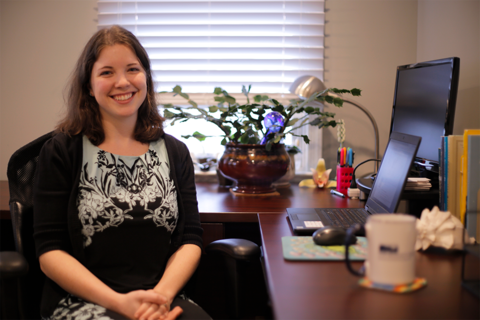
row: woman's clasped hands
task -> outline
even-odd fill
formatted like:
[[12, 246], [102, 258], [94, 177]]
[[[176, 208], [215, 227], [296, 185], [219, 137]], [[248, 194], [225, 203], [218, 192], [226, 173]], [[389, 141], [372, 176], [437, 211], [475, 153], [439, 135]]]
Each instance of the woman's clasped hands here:
[[124, 295], [119, 303], [119, 308], [123, 314], [127, 315], [129, 318], [139, 320], [173, 320], [178, 318], [183, 311], [180, 307], [176, 307], [171, 310], [170, 309], [171, 300], [158, 293], [153, 290], [136, 290], [138, 291], [133, 291]]

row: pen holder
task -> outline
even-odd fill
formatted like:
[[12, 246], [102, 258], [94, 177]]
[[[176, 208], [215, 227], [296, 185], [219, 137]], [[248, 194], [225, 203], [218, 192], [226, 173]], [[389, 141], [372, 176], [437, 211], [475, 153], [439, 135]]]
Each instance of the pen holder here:
[[340, 192], [346, 196], [348, 196], [348, 189], [350, 186], [352, 178], [353, 172], [353, 167], [342, 167], [338, 165], [336, 170], [337, 174], [336, 176], [337, 178], [337, 185], [336, 189]]

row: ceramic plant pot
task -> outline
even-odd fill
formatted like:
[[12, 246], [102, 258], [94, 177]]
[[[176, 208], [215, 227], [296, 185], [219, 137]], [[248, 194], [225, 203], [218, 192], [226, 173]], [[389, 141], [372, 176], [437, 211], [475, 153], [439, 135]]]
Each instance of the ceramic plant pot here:
[[273, 187], [277, 188], [283, 188], [290, 187], [290, 182], [295, 176], [296, 171], [295, 170], [295, 155], [293, 154], [289, 154], [290, 162], [286, 174], [279, 179], [273, 183]]
[[286, 174], [290, 161], [289, 156], [283, 144], [279, 144], [273, 145], [270, 151], [265, 150], [265, 145], [243, 144], [229, 144], [226, 145], [225, 151], [218, 163], [218, 168], [222, 175], [229, 179], [235, 181], [236, 185], [231, 190], [237, 193], [250, 194], [260, 194], [271, 193], [276, 191], [272, 184]]

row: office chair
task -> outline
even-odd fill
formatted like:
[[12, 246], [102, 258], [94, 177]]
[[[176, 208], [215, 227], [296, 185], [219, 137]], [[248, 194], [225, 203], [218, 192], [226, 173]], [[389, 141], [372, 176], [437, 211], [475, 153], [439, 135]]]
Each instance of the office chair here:
[[[0, 252], [0, 272], [2, 300], [1, 304], [2, 318], [39, 319], [41, 295], [45, 276], [40, 269], [39, 263], [35, 253], [35, 249], [33, 237], [33, 184], [39, 153], [45, 142], [53, 136], [53, 132], [49, 132], [24, 146], [15, 152], [10, 159], [7, 170], [10, 194], [10, 199], [9, 203], [16, 251]], [[206, 247], [207, 254], [217, 254], [221, 256], [227, 269], [226, 275], [228, 308], [230, 317], [240, 319], [242, 295], [241, 289], [246, 275], [244, 264], [260, 257], [260, 248], [252, 241], [241, 239], [224, 239], [213, 242]]]

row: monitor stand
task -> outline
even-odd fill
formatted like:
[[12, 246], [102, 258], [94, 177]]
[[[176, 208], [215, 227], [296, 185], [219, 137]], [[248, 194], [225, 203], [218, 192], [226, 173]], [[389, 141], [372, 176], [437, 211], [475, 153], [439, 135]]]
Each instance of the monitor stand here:
[[[432, 184], [432, 188], [427, 191], [414, 191], [408, 190], [403, 192], [401, 199], [408, 201], [407, 212], [420, 218], [421, 213], [423, 209], [427, 208], [431, 210], [434, 206], [439, 206], [438, 176], [435, 184], [432, 178], [431, 180]], [[361, 192], [360, 200], [366, 200], [372, 188], [374, 180], [374, 174], [369, 174], [362, 177], [356, 179], [357, 185]]]

